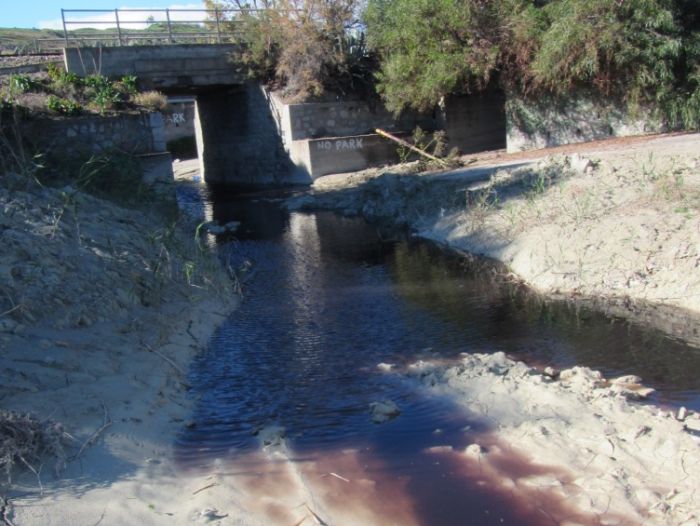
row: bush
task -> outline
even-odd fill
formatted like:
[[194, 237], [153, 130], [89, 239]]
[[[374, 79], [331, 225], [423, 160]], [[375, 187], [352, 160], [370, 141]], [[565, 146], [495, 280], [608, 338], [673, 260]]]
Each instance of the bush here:
[[35, 88], [35, 83], [29, 76], [25, 75], [18, 74], [14, 74], [9, 76], [9, 88], [11, 97], [20, 94], [30, 91]]
[[379, 90], [387, 103], [387, 107], [397, 113], [407, 105], [423, 111], [435, 106], [443, 96], [453, 91], [469, 92], [485, 88], [498, 65], [499, 51], [498, 11], [494, 6], [499, 2], [487, 2], [455, 0], [370, 0], [365, 15], [369, 44], [381, 55], [381, 70], [378, 75]]
[[633, 111], [638, 105], [650, 105], [662, 111], [669, 122], [700, 126], [700, 22], [696, 0], [478, 0], [369, 0], [365, 15], [369, 44], [380, 56], [379, 89], [388, 106], [396, 112], [407, 106], [424, 109], [437, 105], [446, 94], [478, 92], [496, 80], [504, 87], [532, 97], [542, 93], [565, 95], [575, 89], [590, 91], [625, 102]]
[[[339, 92], [365, 90], [367, 86], [372, 84], [372, 58], [365, 52], [364, 37], [353, 36], [353, 31], [360, 26], [356, 16], [359, 0], [330, 0], [322, 2], [282, 0], [262, 6], [268, 9], [264, 11], [255, 11], [244, 7], [242, 13], [233, 19], [224, 22], [221, 26], [232, 33], [234, 40], [242, 45], [234, 59], [246, 66], [249, 77], [272, 83], [284, 89], [285, 95], [294, 100], [303, 100], [321, 96], [326, 90]], [[205, 4], [210, 8], [240, 7], [238, 0], [206, 0]]]
[[80, 84], [81, 80], [76, 74], [68, 72], [63, 68], [53, 63], [49, 63], [47, 66], [47, 71], [49, 78], [56, 87], [63, 88], [70, 86], [76, 87]]

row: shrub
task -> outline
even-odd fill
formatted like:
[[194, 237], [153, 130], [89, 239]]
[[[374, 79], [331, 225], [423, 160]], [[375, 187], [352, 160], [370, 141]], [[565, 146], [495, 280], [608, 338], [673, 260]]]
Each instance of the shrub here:
[[576, 89], [600, 94], [626, 103], [631, 110], [643, 104], [661, 110], [671, 123], [681, 122], [686, 126], [700, 126], [700, 22], [696, 0], [463, 0], [368, 0], [365, 16], [369, 44], [380, 56], [379, 89], [389, 108], [397, 112], [407, 106], [423, 109], [436, 105], [446, 94], [477, 92], [496, 80], [504, 87], [532, 97], [545, 93], [563, 96]]
[[[263, 2], [264, 11], [257, 11], [243, 7], [241, 14], [220, 25], [231, 32], [234, 39], [243, 46], [233, 59], [245, 65], [249, 76], [283, 87], [287, 96], [295, 100], [303, 100], [321, 95], [326, 91], [356, 91], [358, 87], [372, 84], [371, 58], [366, 52], [363, 37], [353, 36], [353, 30], [358, 29], [359, 23], [356, 17], [359, 0], [329, 0], [322, 2], [299, 0], [282, 0], [275, 2]], [[242, 7], [238, 0], [205, 0], [207, 7]]]
[[47, 72], [50, 79], [55, 86], [59, 88], [64, 88], [69, 86], [78, 87], [82, 80], [75, 74], [67, 71], [63, 68], [53, 63], [49, 63], [47, 66]]
[[125, 75], [115, 84], [115, 88], [121, 93], [125, 95], [132, 95], [137, 93], [137, 77], [133, 75]]

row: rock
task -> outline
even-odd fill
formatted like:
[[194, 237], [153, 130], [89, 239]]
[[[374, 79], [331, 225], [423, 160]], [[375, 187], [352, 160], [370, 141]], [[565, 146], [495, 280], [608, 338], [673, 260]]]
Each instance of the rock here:
[[275, 425], [270, 425], [259, 431], [258, 436], [261, 443], [264, 447], [283, 445], [286, 435], [286, 431], [284, 427]]
[[216, 221], [211, 221], [203, 224], [202, 226], [207, 232], [213, 235], [220, 235], [226, 233], [233, 233], [239, 228], [241, 223], [237, 221], [232, 221], [228, 222], [223, 225], [218, 224]]
[[400, 415], [400, 410], [394, 402], [389, 400], [373, 402], [369, 405], [371, 420], [376, 423], [383, 423], [393, 419]]
[[219, 512], [216, 508], [205, 508], [199, 512], [200, 517], [206, 521], [204, 522], [209, 522], [222, 519], [229, 516], [227, 514], [223, 514]]
[[549, 366], [545, 368], [543, 372], [543, 376], [551, 380], [556, 380], [559, 376], [560, 372], [556, 369], [552, 367]]
[[474, 443], [466, 447], [464, 452], [467, 456], [475, 458], [479, 458], [484, 455], [486, 451], [483, 447], [478, 444]]
[[623, 395], [631, 399], [635, 399], [646, 398], [656, 391], [652, 388], [641, 385], [642, 379], [635, 375], [627, 375], [611, 380], [610, 382], [612, 391]]
[[224, 224], [224, 228], [225, 228], [227, 232], [233, 233], [237, 231], [240, 227], [241, 223], [238, 221], [231, 221]]
[[315, 200], [313, 196], [307, 195], [302, 195], [304, 196], [294, 197], [289, 199], [283, 206], [289, 211], [296, 211], [306, 209], [311, 207], [315, 204]]
[[596, 164], [591, 160], [576, 153], [568, 157], [568, 163], [571, 169], [577, 172], [584, 173], [588, 173], [592, 172], [595, 168]]

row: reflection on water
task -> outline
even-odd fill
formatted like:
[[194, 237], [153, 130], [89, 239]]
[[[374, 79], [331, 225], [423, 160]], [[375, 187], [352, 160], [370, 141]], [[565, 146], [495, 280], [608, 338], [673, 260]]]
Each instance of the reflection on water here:
[[[440, 504], [452, 490], [426, 489], [436, 483], [453, 483], [460, 477], [437, 466], [421, 452], [432, 446], [448, 444], [461, 449], [471, 442], [469, 434], [486, 429], [480, 422], [471, 422], [447, 400], [415, 393], [403, 380], [379, 373], [378, 362], [407, 363], [423, 357], [456, 357], [459, 353], [504, 351], [532, 362], [562, 367], [580, 364], [603, 370], [606, 375], [637, 374], [660, 391], [660, 400], [700, 409], [700, 352], [657, 332], [561, 302], [546, 302], [518, 286], [506, 282], [496, 266], [482, 261], [468, 262], [418, 240], [383, 241], [373, 226], [329, 213], [284, 213], [276, 203], [260, 197], [244, 199], [230, 197], [212, 202], [211, 214], [218, 222], [242, 221], [236, 240], [222, 245], [222, 255], [236, 268], [245, 262], [252, 263], [254, 271], [244, 290], [243, 302], [216, 334], [208, 351], [200, 356], [192, 368], [191, 379], [198, 401], [194, 417], [197, 425], [180, 435], [177, 451], [183, 462], [195, 463], [236, 454], [256, 446], [256, 432], [268, 424], [283, 425], [295, 451], [331, 451], [349, 447], [360, 448], [381, 458], [394, 475], [413, 477], [411, 484], [420, 495], [418, 509]], [[368, 404], [385, 399], [394, 400], [403, 412], [398, 419], [380, 426], [370, 422]], [[490, 502], [479, 488], [470, 488], [475, 502], [463, 500], [463, 480], [448, 505], [463, 511]], [[501, 505], [497, 522], [536, 523]], [[446, 514], [438, 524], [464, 524], [463, 516]]]

